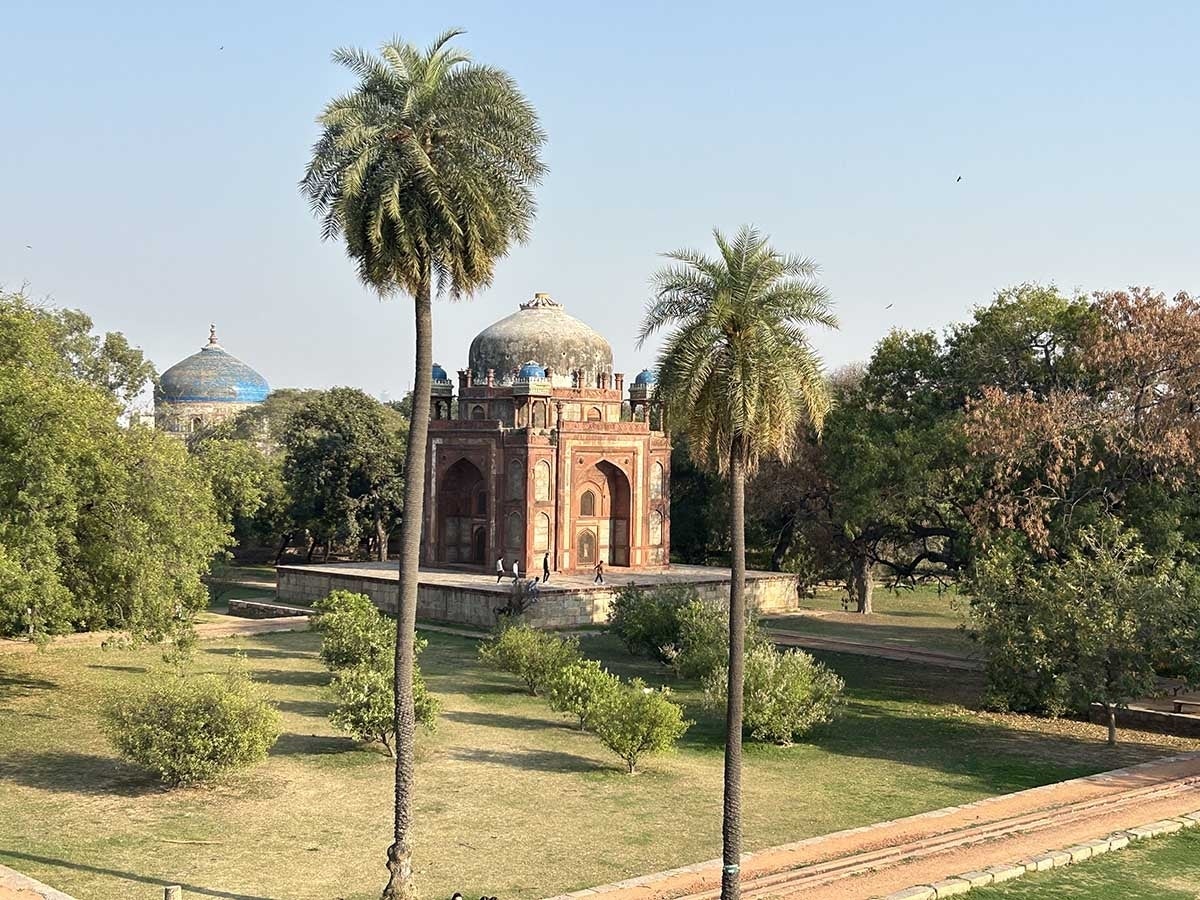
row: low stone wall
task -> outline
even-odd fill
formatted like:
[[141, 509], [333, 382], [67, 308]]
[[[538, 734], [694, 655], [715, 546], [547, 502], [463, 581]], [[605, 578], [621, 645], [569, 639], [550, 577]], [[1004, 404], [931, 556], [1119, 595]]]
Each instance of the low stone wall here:
[[[1136, 707], [1117, 710], [1116, 719], [1118, 727], [1193, 738], [1200, 738], [1200, 716], [1188, 715]], [[1107, 719], [1103, 707], [1098, 704], [1093, 704], [1088, 715], [1093, 723], [1107, 725]]]
[[238, 617], [258, 619], [271, 618], [284, 618], [302, 615], [309, 615], [312, 611], [306, 608], [262, 601], [231, 599], [228, 603], [228, 609], [230, 614]]
[[[344, 573], [332, 573], [328, 570], [307, 572], [301, 567], [280, 567], [277, 571], [279, 600], [310, 605], [336, 589], [365, 594], [380, 608], [394, 613], [398, 600], [398, 582], [393, 578], [365, 575], [348, 570]], [[458, 623], [487, 628], [495, 623], [495, 609], [506, 603], [506, 595], [501, 592], [456, 585], [422, 583], [419, 588], [417, 616], [423, 619]], [[605, 624], [615, 591], [615, 586], [598, 586], [594, 588], [545, 589], [529, 613], [529, 620], [547, 629]], [[795, 576], [754, 574], [747, 577], [747, 604], [765, 613], [795, 608], [797, 604]], [[713, 579], [688, 579], [703, 598], [727, 601], [729, 596], [729, 579], [714, 575]]]
[[70, 896], [7, 867], [0, 864], [0, 900], [75, 900]]

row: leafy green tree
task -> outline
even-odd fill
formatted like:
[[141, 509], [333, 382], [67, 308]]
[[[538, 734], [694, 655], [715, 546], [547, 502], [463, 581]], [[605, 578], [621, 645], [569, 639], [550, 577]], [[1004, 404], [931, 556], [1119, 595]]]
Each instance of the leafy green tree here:
[[536, 696], [548, 689], [562, 670], [580, 660], [579, 637], [560, 637], [525, 624], [516, 624], [502, 629], [493, 639], [480, 645], [479, 658], [486, 663], [521, 678], [530, 694]]
[[1200, 618], [1200, 586], [1192, 570], [1149, 557], [1132, 532], [1112, 517], [1080, 531], [1079, 542], [1061, 563], [1040, 563], [1016, 542], [999, 542], [990, 547], [973, 580], [972, 616], [989, 651], [989, 697], [1001, 707], [1059, 715], [1067, 711], [1084, 713], [1093, 702], [1104, 709], [1109, 745], [1117, 744], [1116, 710], [1156, 691], [1157, 669], [1167, 666], [1195, 677], [1200, 658], [1200, 634], [1193, 626]]
[[636, 774], [638, 763], [645, 755], [670, 751], [692, 723], [684, 719], [682, 708], [672, 700], [669, 688], [651, 689], [640, 679], [636, 679], [610, 692], [603, 693], [593, 707], [589, 722], [598, 738], [625, 762], [628, 775]]
[[214, 781], [228, 772], [264, 759], [281, 732], [281, 716], [246, 676], [234, 673], [223, 676], [213, 674], [185, 675], [157, 674], [147, 686], [111, 697], [103, 711], [103, 727], [122, 757], [155, 770], [166, 784], [176, 786]]
[[[810, 731], [813, 727], [831, 720], [845, 684], [836, 673], [814, 660], [811, 655], [799, 650], [780, 651], [768, 643], [764, 642], [747, 650], [746, 667], [746, 700], [745, 723], [752, 739], [787, 746]], [[710, 703], [723, 707], [726, 701], [726, 669], [723, 661], [705, 680], [706, 697]]]
[[740, 893], [741, 817], [741, 748], [745, 622], [745, 481], [762, 457], [789, 457], [802, 422], [819, 429], [830, 403], [820, 362], [804, 331], [813, 325], [836, 326], [826, 290], [815, 281], [816, 265], [810, 260], [778, 253], [758, 231], [744, 227], [731, 242], [717, 230], [713, 233], [720, 254], [715, 259], [689, 249], [667, 254], [675, 263], [654, 275], [655, 292], [640, 329], [639, 346], [663, 328], [672, 328], [658, 359], [658, 393], [667, 426], [686, 435], [693, 458], [698, 464], [727, 476], [730, 484], [731, 562], [729, 660], [724, 802], [722, 899], [733, 900]]
[[338, 590], [313, 604], [315, 615], [311, 617], [312, 626], [322, 637], [320, 653], [323, 662], [331, 671], [365, 664], [385, 671], [394, 653], [395, 628], [367, 595]]
[[580, 731], [584, 730], [597, 707], [609, 693], [621, 689], [620, 679], [610, 673], [597, 660], [583, 659], [564, 667], [551, 679], [548, 696], [552, 709], [578, 717]]
[[366, 533], [379, 559], [386, 559], [388, 537], [401, 510], [403, 482], [402, 474], [403, 436], [396, 417], [380, 403], [358, 389], [336, 388], [313, 395], [289, 416], [282, 436], [284, 449], [284, 478], [292, 502], [291, 515], [313, 533], [314, 540], [329, 544], [336, 541], [357, 545]]
[[207, 478], [178, 442], [151, 429], [119, 427], [120, 398], [77, 373], [76, 363], [62, 352], [60, 322], [19, 295], [0, 296], [0, 633], [54, 634], [74, 630], [120, 628], [153, 639], [190, 626], [192, 613], [207, 604], [207, 593], [200, 579], [214, 557], [229, 544], [228, 532], [217, 516]]
[[[361, 662], [335, 671], [330, 690], [336, 706], [329, 719], [334, 726], [361, 741], [377, 741], [383, 745], [388, 756], [395, 757], [395, 697], [392, 671], [365, 662]], [[414, 701], [416, 721], [431, 731], [436, 730], [441, 703], [430, 693], [418, 667], [414, 672]]]
[[[456, 298], [491, 283], [496, 262], [515, 243], [526, 239], [534, 213], [533, 188], [545, 171], [539, 155], [545, 139], [533, 108], [504, 71], [476, 63], [450, 43], [461, 32], [448, 30], [426, 50], [398, 40], [382, 45], [378, 57], [357, 49], [340, 49], [333, 56], [360, 80], [355, 90], [330, 102], [318, 121], [323, 129], [302, 183], [328, 239], [341, 235], [362, 281], [381, 295], [399, 291], [414, 298], [416, 344], [412, 418], [404, 468], [409, 473], [422, 472], [426, 454], [432, 371], [432, 296], [434, 287]], [[409, 478], [403, 497], [396, 674], [397, 752], [394, 842], [388, 853], [389, 878], [384, 900], [413, 897], [410, 836], [412, 812], [413, 757], [412, 642], [414, 634], [423, 489], [422, 478]]]
[[152, 363], [145, 358], [141, 350], [130, 345], [126, 337], [121, 332], [109, 332], [101, 336], [92, 333], [93, 323], [90, 317], [80, 310], [46, 308], [42, 312], [51, 332], [51, 338], [57, 351], [67, 362], [72, 373], [80, 380], [98, 387], [115, 398], [123, 407], [127, 407], [157, 376]]

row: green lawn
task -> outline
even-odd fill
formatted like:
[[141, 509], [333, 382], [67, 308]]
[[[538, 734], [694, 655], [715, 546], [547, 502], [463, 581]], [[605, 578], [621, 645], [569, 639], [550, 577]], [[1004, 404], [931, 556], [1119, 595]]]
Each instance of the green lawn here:
[[[160, 896], [159, 884], [181, 883], [187, 896], [265, 900], [362, 900], [377, 897], [390, 830], [391, 761], [332, 732], [314, 633], [285, 633], [201, 643], [198, 668], [221, 669], [242, 660], [283, 712], [285, 733], [266, 762], [218, 787], [165, 792], [145, 772], [114, 757], [97, 726], [97, 708], [106, 692], [123, 690], [161, 666], [161, 649], [52, 648], [45, 653], [0, 654], [0, 861], [86, 900], [135, 900]], [[422, 663], [431, 688], [446, 704], [439, 731], [419, 737], [416, 863], [424, 894], [534, 898], [714, 857], [719, 851], [722, 752], [720, 717], [702, 707], [694, 684], [675, 685], [695, 723], [677, 753], [649, 761], [642, 775], [626, 777], [617, 758], [504, 676], [479, 666], [473, 641], [432, 633]], [[807, 742], [787, 749], [748, 745], [744, 780], [747, 847], [757, 848], [1119, 766], [1197, 744], [1146, 736], [1110, 752], [1093, 726], [976, 714], [962, 707], [979, 689], [970, 676], [863, 658], [828, 656], [850, 685], [844, 715]], [[661, 668], [629, 657], [608, 637], [585, 638], [585, 653], [605, 659], [616, 672], [662, 681]]]
[[1121, 851], [1069, 867], [1027, 876], [1000, 886], [973, 891], [968, 895], [974, 900], [1095, 900], [1196, 900], [1200, 895], [1200, 833], [1195, 829], [1170, 836], [1137, 843]]
[[968, 599], [952, 588], [940, 591], [934, 586], [922, 586], [912, 590], [893, 591], [881, 588], [875, 590], [873, 601], [874, 612], [869, 616], [859, 615], [846, 606], [844, 589], [820, 588], [816, 597], [800, 600], [800, 612], [764, 617], [764, 625], [815, 636], [902, 645], [969, 656], [979, 656], [980, 648], [970, 640], [961, 627], [966, 620]]

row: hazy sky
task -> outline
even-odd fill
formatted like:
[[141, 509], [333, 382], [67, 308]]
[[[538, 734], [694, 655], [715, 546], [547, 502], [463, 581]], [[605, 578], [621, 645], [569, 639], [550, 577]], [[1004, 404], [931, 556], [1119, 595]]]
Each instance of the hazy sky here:
[[1200, 3], [724, 3], [469, 3], [337, 2], [73, 3], [3, 0], [0, 64], [0, 284], [90, 312], [100, 328], [122, 330], [163, 369], [202, 346], [212, 320], [226, 348], [258, 368], [274, 387], [352, 385], [397, 398], [411, 383], [411, 306], [402, 298], [382, 302], [360, 287], [338, 244], [325, 244], [296, 186], [317, 133], [314, 119], [327, 99], [352, 83], [328, 58], [336, 45], [374, 46], [393, 34], [425, 44], [447, 25], [469, 29], [460, 41], [477, 59], [508, 68], [540, 112], [550, 140], [533, 239], [500, 263], [494, 286], [470, 302], [435, 307], [435, 358], [451, 371], [465, 364], [470, 337], [537, 291], [547, 291], [612, 341], [618, 369], [634, 374], [653, 354], [634, 350], [633, 336], [659, 252], [682, 246], [709, 247], [709, 230], [752, 222], [771, 234], [778, 248], [813, 256], [836, 300], [842, 330], [813, 336], [831, 366], [863, 358], [888, 328], [943, 326], [1008, 284], [1035, 279], [1088, 290], [1146, 283], [1167, 291], [1200, 289], [1200, 67]]

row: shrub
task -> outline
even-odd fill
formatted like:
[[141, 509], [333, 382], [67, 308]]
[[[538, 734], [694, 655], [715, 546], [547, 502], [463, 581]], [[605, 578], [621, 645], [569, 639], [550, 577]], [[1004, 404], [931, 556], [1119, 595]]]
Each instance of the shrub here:
[[[720, 667], [726, 666], [728, 659], [728, 631], [729, 627], [728, 604], [722, 601], [706, 600], [695, 597], [677, 610], [678, 634], [676, 644], [665, 648], [665, 654], [680, 677], [703, 679]], [[750, 650], [769, 643], [759, 628], [755, 617], [751, 616], [746, 626], [745, 647]]]
[[[788, 745], [818, 724], [830, 721], [845, 684], [838, 675], [800, 650], [778, 651], [764, 643], [746, 652], [744, 691], [744, 724], [754, 740]], [[724, 708], [727, 695], [728, 666], [722, 664], [710, 674], [705, 685], [710, 704]]]
[[[337, 707], [329, 718], [336, 729], [350, 734], [360, 741], [379, 741], [390, 756], [394, 756], [395, 722], [395, 698], [392, 672], [363, 663], [337, 671], [329, 689]], [[440, 710], [440, 702], [431, 695], [419, 671], [414, 669], [413, 685], [414, 703], [417, 723], [435, 731]]]
[[494, 638], [480, 647], [479, 654], [481, 660], [502, 670], [518, 675], [525, 683], [530, 693], [536, 696], [545, 689], [559, 672], [580, 659], [578, 637], [564, 638], [524, 625], [514, 625], [504, 629]]
[[363, 663], [368, 663], [384, 670], [393, 664], [395, 649], [395, 623], [381, 612], [366, 595], [344, 591], [335, 591], [314, 604], [315, 615], [311, 617], [312, 627], [322, 635], [321, 658], [326, 666], [334, 671]]
[[593, 731], [606, 746], [624, 760], [629, 774], [635, 774], [637, 764], [643, 755], [671, 750], [692, 723], [684, 720], [682, 708], [670, 699], [670, 689], [653, 690], [647, 687], [640, 678], [601, 696], [593, 708], [589, 721]]
[[652, 657], [668, 663], [672, 657], [668, 648], [679, 645], [679, 610], [699, 597], [691, 585], [663, 585], [650, 592], [643, 591], [635, 586], [624, 586], [617, 591], [610, 608], [609, 617], [609, 628], [622, 642], [631, 653]]
[[549, 686], [549, 703], [554, 710], [578, 716], [580, 731], [586, 727], [596, 705], [609, 694], [620, 689], [620, 679], [603, 668], [597, 660], [586, 659], [578, 661], [562, 669], [551, 680]]
[[259, 693], [246, 676], [231, 674], [224, 676], [207, 674], [191, 676], [159, 676], [145, 688], [111, 699], [103, 710], [103, 728], [123, 758], [155, 770], [169, 786], [211, 781], [231, 770], [263, 759], [280, 734], [280, 715]]

